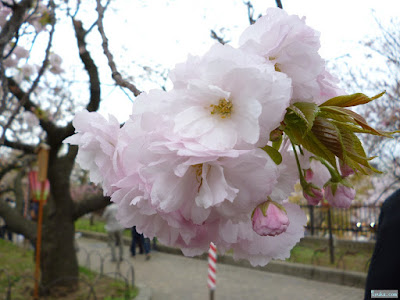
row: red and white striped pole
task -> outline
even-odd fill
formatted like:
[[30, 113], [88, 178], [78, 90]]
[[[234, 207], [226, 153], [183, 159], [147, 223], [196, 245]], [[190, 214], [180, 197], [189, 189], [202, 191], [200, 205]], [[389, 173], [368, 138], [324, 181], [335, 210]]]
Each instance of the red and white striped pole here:
[[217, 259], [216, 246], [211, 241], [210, 245], [208, 257], [208, 287], [210, 291], [210, 300], [214, 300], [214, 293], [216, 286], [216, 263]]

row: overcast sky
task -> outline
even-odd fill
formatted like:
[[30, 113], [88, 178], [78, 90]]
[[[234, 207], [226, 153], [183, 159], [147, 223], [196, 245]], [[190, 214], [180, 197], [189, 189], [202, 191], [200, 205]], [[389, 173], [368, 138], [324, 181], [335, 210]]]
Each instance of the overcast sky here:
[[[210, 29], [218, 31], [223, 27], [225, 36], [231, 40], [231, 44], [235, 46], [242, 31], [249, 25], [247, 17], [247, 10], [242, 0], [150, 0], [115, 0], [106, 15], [105, 25], [111, 48], [115, 56], [119, 68], [133, 77], [136, 76], [135, 63], [152, 66], [159, 65], [169, 69], [177, 63], [185, 60], [188, 54], [200, 55], [206, 52], [215, 41], [210, 38]], [[323, 0], [282, 0], [283, 7], [288, 13], [306, 17], [306, 23], [321, 33], [321, 57], [330, 60], [349, 54], [356, 58], [363, 54], [363, 50], [358, 41], [377, 35], [379, 32], [375, 17], [385, 24], [400, 11], [400, 0], [337, 0], [333, 1]], [[128, 117], [130, 110], [130, 100], [121, 93], [111, 93], [106, 90], [103, 94], [105, 98], [100, 111], [104, 114], [111, 113], [116, 114], [121, 122]], [[253, 4], [257, 14], [264, 13], [267, 8], [276, 6], [275, 0], [253, 0]], [[154, 86], [141, 84], [138, 89], [148, 90]], [[101, 55], [100, 42], [96, 50]], [[355, 59], [352, 63], [357, 64], [359, 60]]]

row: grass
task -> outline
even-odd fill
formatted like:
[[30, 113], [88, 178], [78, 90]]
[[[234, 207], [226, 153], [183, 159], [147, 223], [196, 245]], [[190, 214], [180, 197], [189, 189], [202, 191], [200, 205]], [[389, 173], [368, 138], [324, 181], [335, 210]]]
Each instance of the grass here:
[[372, 255], [372, 251], [368, 251], [366, 250], [350, 252], [345, 249], [341, 248], [336, 248], [334, 255], [335, 259], [335, 263], [333, 264], [330, 263], [330, 257], [329, 248], [327, 247], [320, 248], [316, 247], [307, 247], [296, 245], [291, 252], [291, 256], [285, 261], [296, 263], [308, 264], [321, 266], [347, 270], [352, 271], [362, 272], [366, 273], [368, 267], [369, 261]]
[[[105, 222], [103, 221], [95, 220], [91, 226], [90, 221], [90, 219], [86, 218], [79, 218], [79, 219], [75, 221], [75, 229], [76, 231], [83, 230], [106, 234], [106, 232], [104, 226], [105, 226]], [[127, 237], [131, 237], [131, 234], [130, 229], [126, 229], [125, 231], [124, 229], [123, 235]]]
[[[11, 299], [16, 300], [23, 300], [32, 299], [34, 283], [33, 275], [34, 271], [33, 251], [20, 248], [16, 245], [7, 241], [0, 239], [0, 295], [6, 295], [9, 286], [11, 285]], [[126, 288], [125, 282], [115, 280], [105, 276], [101, 276], [87, 268], [79, 266], [80, 277], [78, 290], [72, 293], [68, 293], [62, 291], [57, 295], [45, 298], [51, 300], [55, 299], [66, 300], [82, 300], [87, 299], [90, 292], [90, 286], [93, 286], [97, 299], [115, 300], [132, 299], [138, 294], [138, 288]]]

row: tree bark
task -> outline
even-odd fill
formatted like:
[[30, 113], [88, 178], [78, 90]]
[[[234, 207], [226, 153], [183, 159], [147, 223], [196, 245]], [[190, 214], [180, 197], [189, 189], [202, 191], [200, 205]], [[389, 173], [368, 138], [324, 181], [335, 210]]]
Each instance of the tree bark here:
[[69, 181], [74, 161], [74, 157], [57, 157], [55, 151], [51, 151], [50, 157], [48, 173], [51, 189], [51, 196], [45, 208], [42, 244], [41, 263], [41, 272], [42, 276], [41, 281], [42, 286], [53, 289], [58, 286], [64, 286], [73, 287], [77, 286], [79, 273], [77, 259], [74, 244], [74, 221], [72, 217], [73, 211], [73, 203], [69, 191], [70, 185]]

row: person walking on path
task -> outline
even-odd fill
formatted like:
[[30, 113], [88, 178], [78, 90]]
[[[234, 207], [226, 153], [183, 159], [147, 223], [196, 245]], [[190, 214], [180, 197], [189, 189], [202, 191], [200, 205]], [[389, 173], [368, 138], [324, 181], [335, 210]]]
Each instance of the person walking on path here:
[[118, 256], [119, 261], [123, 261], [123, 243], [122, 236], [124, 227], [119, 223], [116, 217], [117, 210], [117, 206], [114, 202], [113, 204], [107, 206], [104, 211], [103, 216], [106, 221], [105, 229], [108, 235], [108, 244], [111, 250], [111, 259], [114, 263], [117, 259], [115, 251], [115, 247], [118, 246], [119, 252], [119, 258]]
[[131, 229], [132, 238], [130, 250], [132, 258], [133, 257], [135, 257], [136, 253], [136, 242], [139, 242], [140, 254], [143, 254], [143, 248], [146, 255], [146, 260], [149, 260], [151, 256], [150, 255], [150, 241], [148, 238], [144, 238], [144, 234], [139, 234], [136, 230], [136, 226], [133, 226]]

